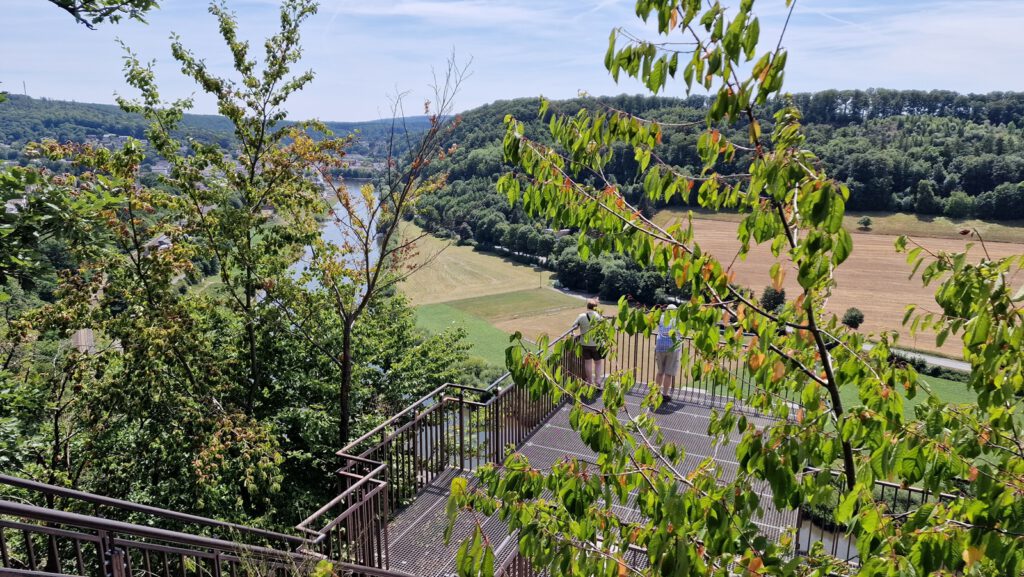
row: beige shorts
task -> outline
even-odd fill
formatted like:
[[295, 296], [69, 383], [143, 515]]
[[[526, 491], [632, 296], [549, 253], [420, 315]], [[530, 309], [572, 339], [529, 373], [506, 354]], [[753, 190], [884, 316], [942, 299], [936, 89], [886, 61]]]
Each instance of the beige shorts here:
[[655, 363], [656, 373], [676, 376], [679, 371], [681, 359], [681, 352], [677, 350], [671, 350], [662, 352], [655, 352]]

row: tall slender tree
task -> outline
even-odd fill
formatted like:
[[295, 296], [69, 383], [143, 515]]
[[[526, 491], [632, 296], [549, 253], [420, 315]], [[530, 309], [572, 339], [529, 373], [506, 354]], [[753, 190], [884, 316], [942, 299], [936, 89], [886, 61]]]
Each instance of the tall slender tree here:
[[219, 21], [221, 34], [233, 60], [235, 78], [222, 77], [210, 70], [206, 62], [185, 48], [176, 38], [171, 51], [185, 74], [216, 99], [219, 112], [231, 121], [239, 148], [233, 152], [192, 140], [185, 146], [174, 137], [174, 131], [190, 101], [180, 101], [162, 109], [151, 68], [130, 54], [126, 66], [128, 81], [143, 93], [140, 102], [120, 101], [125, 110], [142, 113], [153, 121], [148, 137], [172, 168], [168, 183], [183, 194], [187, 232], [201, 239], [204, 256], [220, 261], [220, 278], [226, 290], [218, 292], [243, 317], [244, 378], [248, 385], [243, 404], [251, 412], [266, 381], [259, 352], [261, 342], [277, 315], [262, 298], [266, 290], [291, 278], [289, 268], [299, 253], [318, 235], [316, 216], [323, 206], [317, 185], [305, 175], [308, 166], [301, 162], [300, 150], [287, 142], [302, 137], [303, 126], [286, 123], [285, 101], [314, 78], [311, 70], [292, 75], [292, 68], [301, 58], [300, 27], [317, 9], [312, 0], [291, 0], [282, 4], [280, 11], [280, 32], [267, 39], [262, 64], [251, 55], [248, 42], [238, 39], [236, 19], [223, 2], [213, 2], [209, 10]]
[[[419, 199], [444, 185], [446, 175], [429, 171], [431, 164], [445, 155], [444, 139], [459, 122], [453, 114], [454, 99], [467, 75], [469, 64], [458, 65], [452, 56], [442, 79], [435, 79], [433, 101], [425, 102], [423, 111], [429, 115], [429, 127], [421, 134], [412, 135], [403, 124], [403, 95], [393, 101], [392, 123], [383, 173], [373, 181], [362, 184], [355, 194], [337, 175], [345, 165], [343, 141], [316, 141], [308, 137], [299, 137], [294, 148], [305, 151], [305, 161], [322, 183], [332, 206], [327, 226], [335, 228], [330, 240], [322, 237], [312, 243], [309, 276], [326, 289], [327, 301], [341, 320], [341, 350], [322, 348], [342, 371], [338, 394], [340, 406], [339, 441], [343, 446], [350, 438], [352, 414], [353, 350], [355, 324], [375, 301], [395, 290], [396, 284], [415, 272], [422, 265], [414, 265], [409, 258], [423, 233], [409, 235], [406, 223]], [[308, 328], [308, 319], [314, 312], [307, 306], [307, 312], [293, 314], [297, 327]]]

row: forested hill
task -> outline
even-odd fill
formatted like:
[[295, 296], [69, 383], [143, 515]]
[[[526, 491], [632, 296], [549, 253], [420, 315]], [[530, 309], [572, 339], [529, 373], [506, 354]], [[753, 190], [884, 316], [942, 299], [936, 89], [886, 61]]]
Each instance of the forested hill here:
[[[945, 91], [828, 91], [792, 96], [805, 118], [808, 148], [819, 155], [832, 176], [848, 184], [852, 195], [848, 209], [865, 211], [899, 211], [1001, 220], [1024, 219], [1024, 93], [995, 93], [984, 95], [962, 95]], [[437, 167], [449, 172], [449, 186], [440, 194], [421, 202], [418, 219], [421, 225], [439, 234], [471, 235], [485, 244], [500, 244], [509, 225], [530, 224], [520, 209], [512, 208], [495, 191], [494, 182], [505, 169], [501, 147], [504, 115], [510, 114], [527, 123], [529, 136], [543, 140], [548, 131], [537, 115], [539, 102], [536, 98], [496, 102], [465, 112], [453, 138], [459, 149]], [[551, 109], [571, 114], [582, 106], [614, 108], [666, 123], [698, 122], [697, 128], [667, 128], [656, 153], [667, 162], [697, 175], [701, 169], [693, 138], [711, 100], [700, 96], [684, 99], [620, 96], [551, 102]], [[628, 198], [650, 212], [658, 208], [641, 196], [643, 178], [632, 155], [624, 147], [616, 149], [605, 174], [622, 187]], [[746, 132], [746, 127], [738, 124], [734, 130]]]
[[[144, 138], [146, 122], [141, 116], [126, 113], [113, 105], [83, 103], [9, 95], [7, 102], [0, 104], [0, 143], [19, 148], [28, 142], [51, 138], [61, 141], [82, 142], [89, 138], [99, 138], [106, 134]], [[326, 122], [327, 126], [339, 136], [358, 130], [361, 136], [353, 145], [351, 152], [368, 156], [382, 156], [385, 141], [391, 130], [391, 121], [389, 119], [363, 122]], [[182, 123], [183, 133], [198, 139], [231, 148], [233, 137], [231, 124], [225, 117], [217, 115], [186, 114]], [[418, 132], [426, 129], [429, 121], [424, 115], [404, 119], [410, 132]]]

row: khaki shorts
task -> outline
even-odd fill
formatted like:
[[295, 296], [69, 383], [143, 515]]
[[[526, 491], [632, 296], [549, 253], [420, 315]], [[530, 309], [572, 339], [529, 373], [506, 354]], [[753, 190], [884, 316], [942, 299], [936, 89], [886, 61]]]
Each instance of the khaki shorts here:
[[672, 376], [676, 376], [679, 371], [681, 360], [681, 351], [675, 350], [660, 352], [655, 352], [655, 365], [657, 374], [664, 374]]

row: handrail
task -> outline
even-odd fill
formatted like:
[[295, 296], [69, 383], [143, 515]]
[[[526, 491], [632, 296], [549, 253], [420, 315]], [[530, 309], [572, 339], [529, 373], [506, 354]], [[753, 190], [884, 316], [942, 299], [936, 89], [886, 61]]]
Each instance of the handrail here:
[[[107, 532], [113, 535], [140, 537], [173, 544], [186, 545], [202, 549], [252, 555], [278, 562], [307, 562], [322, 559], [319, 555], [295, 551], [288, 551], [252, 545], [128, 523], [8, 501], [0, 499], [0, 514], [51, 524], [56, 524]], [[348, 573], [378, 577], [416, 577], [408, 573], [370, 567], [332, 560], [334, 571], [340, 574]], [[8, 568], [0, 568], [0, 574], [31, 576], [49, 575], [49, 573], [36, 571], [19, 571]]]
[[338, 471], [339, 475], [351, 477], [358, 480], [344, 492], [336, 496], [322, 507], [310, 515], [296, 526], [297, 529], [315, 534], [321, 534], [323, 530], [313, 530], [308, 527], [311, 523], [343, 500], [346, 494], [374, 481], [383, 485], [386, 481], [374, 478], [380, 473], [386, 470], [386, 465], [377, 463], [377, 465], [370, 473], [360, 476], [349, 473], [346, 471]]
[[2, 474], [0, 474], [0, 485], [6, 485], [38, 492], [125, 510], [153, 515], [183, 522], [199, 524], [227, 529], [244, 533], [268, 537], [295, 545], [303, 545], [308, 541], [301, 537], [242, 525], [164, 509], [52, 485]]
[[212, 537], [206, 537], [151, 527], [56, 510], [4, 500], [0, 500], [0, 514], [96, 530], [133, 535], [167, 542], [228, 551], [258, 554], [265, 557], [284, 560], [297, 558], [312, 559], [312, 556], [260, 546], [234, 542]]
[[[436, 388], [417, 401], [396, 414], [336, 452], [337, 456], [348, 457], [350, 452], [355, 450], [358, 445], [385, 429], [395, 421], [405, 416], [439, 394], [444, 390], [450, 388], [481, 393], [491, 393], [498, 385], [509, 377], [511, 373], [506, 371], [503, 375], [484, 388], [475, 387], [453, 383], [446, 383]], [[575, 331], [572, 327], [548, 344], [553, 344], [558, 342]]]

